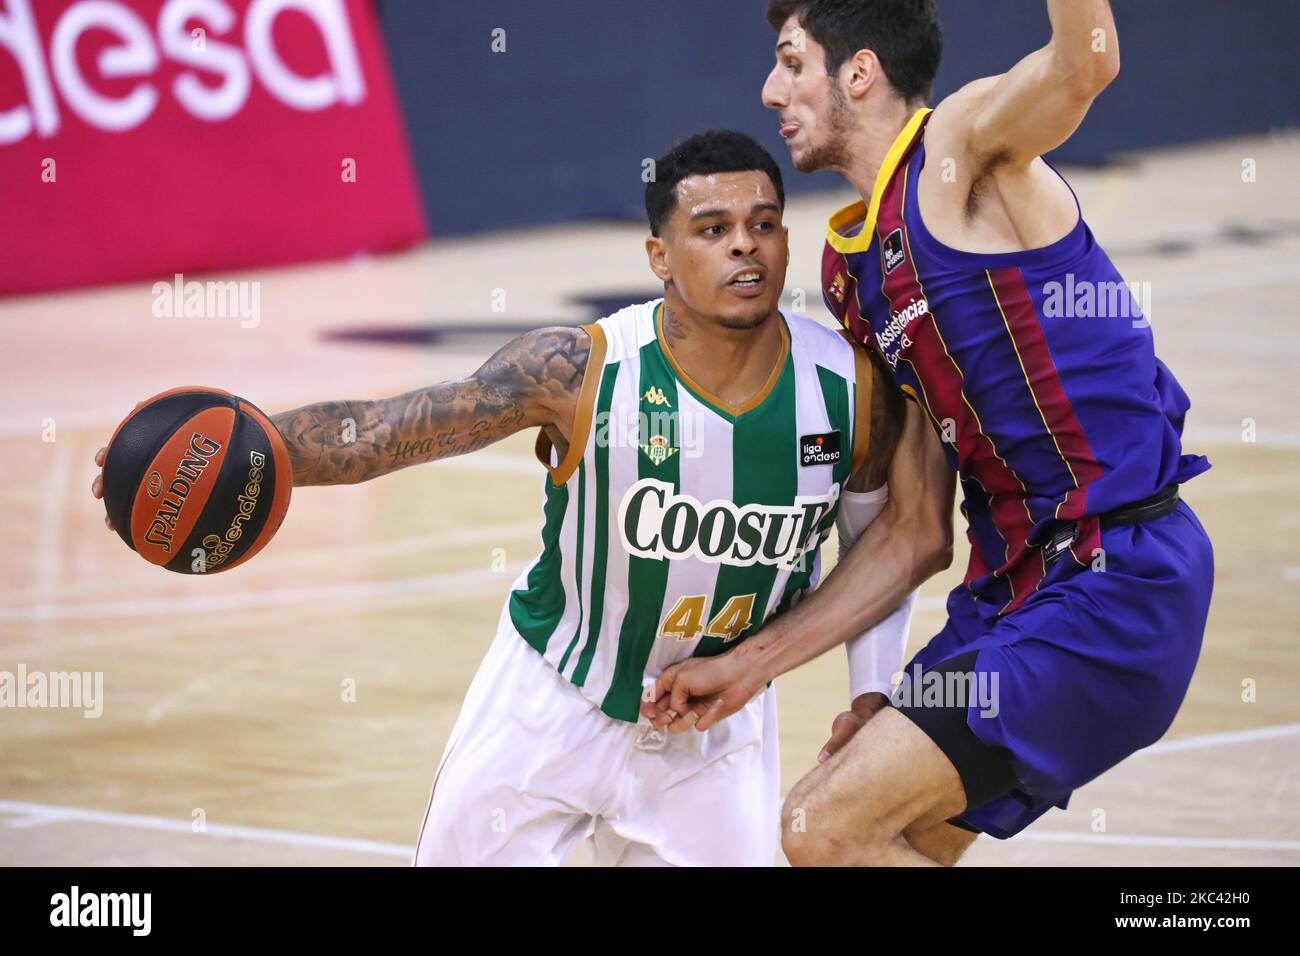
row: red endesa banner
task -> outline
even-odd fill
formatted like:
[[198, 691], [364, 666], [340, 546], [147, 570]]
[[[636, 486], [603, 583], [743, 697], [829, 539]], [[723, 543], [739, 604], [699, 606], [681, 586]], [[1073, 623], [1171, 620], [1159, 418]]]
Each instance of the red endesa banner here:
[[0, 0], [0, 292], [21, 292], [334, 257], [408, 246], [426, 233], [409, 152], [375, 16], [367, 0]]

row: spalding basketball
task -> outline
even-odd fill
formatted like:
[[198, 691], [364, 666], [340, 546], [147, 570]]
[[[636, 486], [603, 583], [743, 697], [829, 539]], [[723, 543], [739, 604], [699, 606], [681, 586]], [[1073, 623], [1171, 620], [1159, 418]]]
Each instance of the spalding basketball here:
[[216, 388], [188, 387], [169, 390], [140, 403], [116, 430], [108, 446], [103, 471], [103, 498], [109, 519], [126, 544], [150, 562], [179, 573], [215, 573], [236, 567], [260, 551], [277, 531], [287, 511], [292, 487], [292, 467], [282, 438], [267, 416], [248, 401]]

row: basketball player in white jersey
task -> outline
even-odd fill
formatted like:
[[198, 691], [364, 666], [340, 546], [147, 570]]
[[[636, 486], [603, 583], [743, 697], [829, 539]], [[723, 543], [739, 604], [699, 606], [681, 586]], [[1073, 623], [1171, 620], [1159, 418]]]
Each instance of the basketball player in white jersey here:
[[[421, 865], [555, 864], [590, 830], [599, 862], [618, 864], [771, 865], [779, 834], [780, 798], [775, 699], [770, 687], [712, 734], [669, 735], [638, 716], [642, 693], [673, 662], [729, 650], [818, 583], [820, 545], [836, 522], [845, 549], [884, 506], [889, 478], [905, 487], [917, 454], [909, 450], [896, 393], [862, 350], [818, 322], [777, 309], [789, 257], [781, 175], [770, 155], [743, 134], [714, 131], [685, 140], [657, 162], [657, 180], [646, 187], [649, 265], [665, 287], [663, 299], [635, 305], [583, 328], [546, 328], [519, 336], [468, 377], [380, 401], [326, 401], [274, 416], [293, 459], [295, 485], [355, 483], [415, 464], [475, 450], [525, 428], [540, 427], [536, 451], [546, 469], [541, 553], [515, 583], [500, 616], [497, 634], [467, 694], [437, 772], [414, 859]], [[852, 691], [864, 712], [883, 705], [902, 656], [911, 601], [849, 646]], [[356, 440], [339, 443], [344, 419], [356, 422]]]

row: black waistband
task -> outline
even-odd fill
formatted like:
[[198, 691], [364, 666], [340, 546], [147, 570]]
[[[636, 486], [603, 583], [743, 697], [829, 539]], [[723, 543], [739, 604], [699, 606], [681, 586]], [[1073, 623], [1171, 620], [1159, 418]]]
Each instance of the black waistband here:
[[1179, 501], [1178, 485], [1172, 484], [1147, 498], [1102, 514], [1100, 520], [1102, 527], [1133, 524], [1151, 520], [1168, 514], [1175, 510]]
[[[1101, 527], [1106, 528], [1140, 523], [1164, 516], [1174, 511], [1179, 501], [1178, 485], [1172, 484], [1151, 496], [1101, 514], [1099, 518]], [[1050, 564], [1066, 552], [1072, 544], [1077, 533], [1077, 521], [1052, 524], [1033, 546], [1041, 547], [1046, 561]]]

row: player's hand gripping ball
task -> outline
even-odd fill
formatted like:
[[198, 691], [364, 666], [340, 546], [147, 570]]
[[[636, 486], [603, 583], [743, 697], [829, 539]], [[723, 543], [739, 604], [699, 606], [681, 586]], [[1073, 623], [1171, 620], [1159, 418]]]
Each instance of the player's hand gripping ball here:
[[265, 414], [249, 402], [218, 388], [187, 387], [169, 390], [140, 403], [116, 429], [103, 457], [102, 492], [109, 524], [129, 546], [148, 561], [179, 573], [217, 573], [240, 565], [263, 548], [279, 528], [289, 506], [293, 471], [283, 439]]

